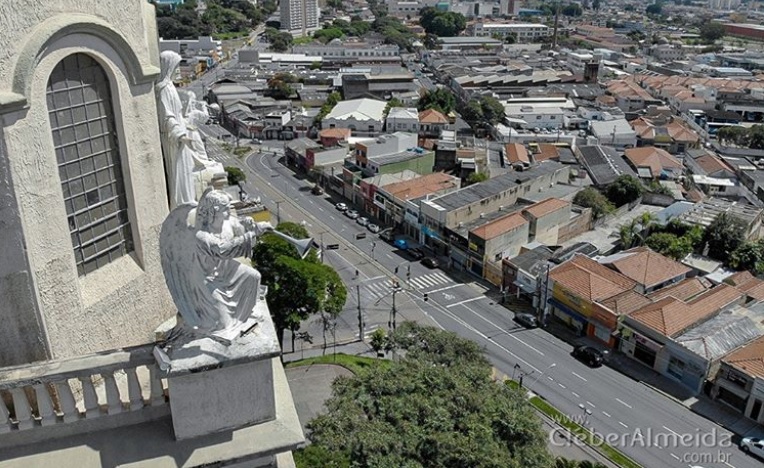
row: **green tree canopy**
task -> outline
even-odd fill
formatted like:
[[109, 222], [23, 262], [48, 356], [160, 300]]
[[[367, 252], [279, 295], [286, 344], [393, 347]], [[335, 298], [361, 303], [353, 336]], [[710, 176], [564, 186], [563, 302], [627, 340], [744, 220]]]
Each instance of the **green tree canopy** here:
[[573, 201], [576, 205], [592, 209], [592, 215], [595, 220], [613, 211], [615, 206], [601, 193], [592, 187], [587, 187], [576, 194]]
[[468, 184], [472, 184], [482, 182], [488, 180], [489, 177], [487, 173], [483, 172], [472, 172], [467, 178], [467, 182]]
[[764, 239], [760, 239], [752, 242], [743, 242], [732, 254], [730, 262], [730, 266], [738, 270], [747, 270], [756, 275], [764, 274]]
[[563, 15], [570, 17], [575, 17], [580, 16], [584, 13], [580, 5], [576, 3], [572, 3], [563, 7], [561, 11]]
[[[492, 381], [490, 367], [477, 344], [453, 334], [405, 321], [393, 334], [391, 340], [404, 357], [387, 365], [373, 366], [352, 377], [339, 377], [333, 385], [333, 395], [326, 403], [327, 413], [319, 416], [308, 424], [312, 444], [335, 456], [344, 455], [341, 460], [332, 459], [335, 466], [432, 467], [474, 466], [504, 468], [552, 468], [553, 461], [546, 448], [545, 437], [536, 414], [525, 398], [524, 392], [499, 385]], [[305, 465], [311, 467], [326, 466], [322, 460], [317, 460], [318, 465]]]
[[745, 223], [735, 216], [726, 213], [722, 213], [705, 229], [704, 238], [708, 248], [708, 256], [717, 260], [721, 261], [728, 266], [732, 258], [732, 253], [742, 245], [745, 239], [744, 233], [746, 229]]
[[228, 184], [233, 186], [237, 184], [246, 180], [246, 175], [240, 168], [233, 166], [227, 166], [223, 168], [227, 174]]
[[440, 88], [431, 91], [429, 90], [422, 95], [418, 101], [418, 110], [421, 111], [428, 109], [433, 109], [443, 113], [447, 114], [454, 110], [456, 106], [456, 102], [455, 97], [452, 92], [444, 88]]
[[329, 114], [334, 107], [343, 99], [340, 93], [335, 91], [329, 94], [325, 102], [320, 109], [319, 112], [314, 119], [314, 125], [319, 125], [325, 116]]
[[693, 247], [689, 238], [685, 237], [679, 237], [674, 234], [663, 232], [661, 233], [655, 233], [651, 235], [646, 239], [645, 244], [653, 250], [661, 254], [676, 260], [681, 260], [693, 251]]
[[439, 37], [452, 37], [457, 35], [466, 28], [466, 19], [461, 13], [442, 11], [432, 7], [425, 7], [420, 10], [420, 24], [428, 34], [433, 34]]
[[724, 127], [717, 132], [717, 139], [724, 144], [733, 144], [737, 146], [755, 149], [764, 149], [764, 125], [758, 124], [748, 128], [736, 126]]
[[649, 15], [659, 16], [662, 12], [662, 3], [658, 2], [651, 4], [646, 7], [645, 12]]
[[700, 34], [701, 39], [708, 43], [712, 43], [724, 37], [725, 33], [725, 27], [720, 23], [712, 21], [705, 23], [701, 26], [699, 34]]
[[643, 194], [643, 188], [639, 180], [632, 176], [624, 174], [620, 176], [611, 184], [607, 187], [606, 194], [609, 201], [618, 207], [632, 202], [638, 199]]
[[391, 109], [395, 107], [404, 107], [404, 105], [402, 101], [401, 101], [397, 98], [394, 97], [389, 100], [388, 101], [383, 113], [384, 118], [388, 118], [387, 117]]
[[489, 124], [495, 125], [504, 119], [504, 107], [495, 97], [484, 95], [474, 97], [460, 108], [460, 113], [464, 120], [474, 127], [484, 127]]

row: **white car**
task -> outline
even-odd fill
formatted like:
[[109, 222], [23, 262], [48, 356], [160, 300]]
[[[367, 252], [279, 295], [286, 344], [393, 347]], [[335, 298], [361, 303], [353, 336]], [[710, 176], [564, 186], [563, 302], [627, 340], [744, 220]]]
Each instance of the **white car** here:
[[364, 217], [360, 217], [356, 219], [357, 224], [358, 224], [361, 226], [366, 226], [370, 223], [369, 222], [368, 218]]
[[764, 440], [758, 438], [748, 437], [744, 437], [740, 443], [740, 447], [744, 452], [752, 454], [760, 458], [764, 459]]
[[348, 211], [347, 210], [348, 208], [346, 204], [344, 203], [337, 203], [335, 206], [336, 209], [342, 212]]
[[345, 211], [345, 213], [346, 216], [351, 219], [355, 219], [359, 217], [359, 213], [357, 211], [353, 210], [349, 210]]
[[370, 223], [366, 226], [369, 231], [373, 233], [377, 233], [380, 231], [380, 227], [377, 225], [373, 223]]

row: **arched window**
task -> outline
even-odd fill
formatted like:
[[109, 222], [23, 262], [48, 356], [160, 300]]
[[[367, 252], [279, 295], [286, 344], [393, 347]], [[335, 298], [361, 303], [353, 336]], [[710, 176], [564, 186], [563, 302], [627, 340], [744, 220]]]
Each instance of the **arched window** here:
[[86, 275], [133, 250], [132, 236], [128, 218], [126, 197], [109, 82], [104, 70], [93, 58], [78, 52], [65, 58], [52, 71], [47, 87], [47, 101], [50, 123], [75, 259], [79, 276]]

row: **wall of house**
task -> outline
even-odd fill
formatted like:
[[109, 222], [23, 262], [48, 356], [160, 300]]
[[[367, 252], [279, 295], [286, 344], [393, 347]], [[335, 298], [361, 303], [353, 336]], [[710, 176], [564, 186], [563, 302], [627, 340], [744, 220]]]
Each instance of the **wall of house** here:
[[535, 220], [535, 239], [531, 239], [546, 245], [555, 245], [559, 243], [558, 235], [560, 226], [565, 225], [570, 219], [570, 204], [565, 207], [547, 214]]
[[408, 160], [382, 166], [379, 167], [379, 174], [391, 174], [401, 172], [405, 170], [410, 170], [423, 175], [429, 174], [433, 172], [434, 160], [434, 152], [428, 152], [419, 157]]
[[703, 384], [707, 375], [709, 364], [708, 360], [694, 353], [670, 339], [659, 355], [655, 368], [660, 373], [672, 379], [677, 381], [695, 393], [701, 392]]
[[321, 129], [334, 128], [350, 128], [353, 136], [376, 136], [380, 134], [382, 130], [383, 124], [381, 121], [371, 120], [344, 119], [340, 120], [332, 118], [324, 118], [321, 124]]
[[558, 238], [557, 242], [561, 244], [591, 229], [592, 216], [590, 208], [573, 207], [572, 210], [581, 214], [574, 217], [564, 224], [560, 225], [558, 232]]
[[484, 260], [486, 263], [499, 261], [504, 258], [510, 258], [519, 254], [522, 246], [528, 242], [529, 223], [525, 223], [514, 229], [507, 231], [492, 239], [485, 241], [484, 254]]

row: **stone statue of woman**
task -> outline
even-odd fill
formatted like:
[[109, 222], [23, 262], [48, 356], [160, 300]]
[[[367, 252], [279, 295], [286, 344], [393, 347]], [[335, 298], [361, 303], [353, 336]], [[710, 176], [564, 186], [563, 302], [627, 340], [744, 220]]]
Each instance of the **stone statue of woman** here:
[[195, 164], [191, 147], [192, 142], [188, 135], [184, 115], [182, 102], [173, 82], [173, 77], [181, 61], [180, 55], [172, 51], [165, 51], [160, 54], [160, 78], [156, 87], [161, 140], [170, 197], [170, 204], [171, 208], [196, 201], [194, 182], [194, 173]]
[[249, 265], [237, 261], [238, 257], [250, 257], [257, 237], [274, 228], [267, 222], [256, 223], [249, 217], [238, 218], [230, 214], [231, 197], [224, 192], [209, 188], [203, 194], [196, 208], [191, 205], [184, 205], [172, 210], [163, 225], [160, 237], [160, 248], [163, 271], [170, 292], [186, 327], [199, 333], [230, 340], [251, 320], [260, 291], [260, 273]]

